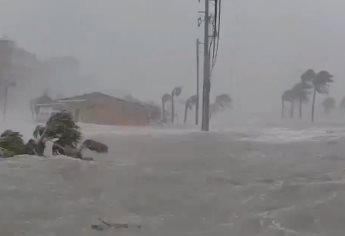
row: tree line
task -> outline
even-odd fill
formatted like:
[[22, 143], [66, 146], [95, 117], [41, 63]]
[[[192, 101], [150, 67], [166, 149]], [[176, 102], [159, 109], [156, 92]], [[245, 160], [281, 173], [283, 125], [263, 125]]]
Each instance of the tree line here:
[[[324, 70], [317, 73], [312, 69], [309, 69], [302, 74], [299, 82], [295, 84], [292, 88], [287, 90], [283, 92], [281, 99], [282, 104], [281, 113], [282, 119], [284, 119], [286, 115], [286, 103], [290, 103], [290, 112], [289, 117], [292, 118], [294, 117], [295, 108], [297, 102], [299, 107], [299, 118], [302, 119], [303, 117], [303, 104], [307, 103], [311, 100], [311, 121], [314, 122], [315, 120], [315, 106], [317, 94], [329, 94], [329, 88], [330, 84], [334, 82], [333, 75], [328, 72]], [[335, 100], [332, 98], [327, 98], [323, 103], [324, 108], [325, 106], [328, 111], [330, 107], [335, 106]]]
[[[161, 111], [162, 109], [162, 123], [167, 123], [169, 115], [171, 119], [171, 123], [174, 123], [174, 119], [176, 115], [175, 112], [175, 97], [181, 96], [182, 90], [182, 86], [178, 86], [173, 89], [171, 93], [164, 93], [161, 99], [162, 105]], [[224, 93], [217, 96], [214, 102], [210, 104], [210, 117], [213, 115], [230, 107], [232, 103], [232, 99], [230, 95]], [[188, 115], [189, 111], [196, 107], [198, 105], [199, 99], [197, 95], [192, 95], [185, 100], [184, 107], [184, 123], [187, 123], [188, 119]], [[168, 102], [172, 103], [171, 104], [171, 112], [170, 114], [166, 107]], [[196, 115], [196, 124], [198, 119], [198, 109], [195, 109]]]

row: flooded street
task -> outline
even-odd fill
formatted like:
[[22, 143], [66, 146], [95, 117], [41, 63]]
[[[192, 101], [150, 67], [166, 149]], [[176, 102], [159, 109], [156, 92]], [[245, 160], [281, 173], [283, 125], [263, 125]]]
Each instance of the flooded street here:
[[339, 22], [345, 22], [345, 1], [307, 0], [278, 1], [274, 0], [245, 1], [241, 0], [107, 1], [75, 0], [0, 0], [0, 136], [0, 236], [345, 236], [345, 86], [344, 53], [345, 31]]
[[[101, 141], [109, 145], [110, 152], [106, 155], [88, 154], [95, 157], [94, 163], [66, 158], [46, 158], [24, 157], [0, 161], [0, 235], [48, 236], [53, 235], [128, 235], [167, 236], [186, 235], [287, 236], [294, 235], [311, 236], [322, 235], [343, 236], [345, 231], [345, 173], [344, 138], [335, 137], [334, 132], [326, 131], [322, 133], [334, 136], [323, 138], [316, 132], [316, 140], [309, 137], [298, 141], [272, 142], [253, 134], [218, 132], [213, 133], [185, 132], [168, 133], [160, 132], [144, 132], [126, 135], [110, 134], [106, 135], [94, 134]], [[112, 223], [128, 224], [128, 228], [105, 227], [100, 231], [91, 226], [102, 224], [101, 220]]]

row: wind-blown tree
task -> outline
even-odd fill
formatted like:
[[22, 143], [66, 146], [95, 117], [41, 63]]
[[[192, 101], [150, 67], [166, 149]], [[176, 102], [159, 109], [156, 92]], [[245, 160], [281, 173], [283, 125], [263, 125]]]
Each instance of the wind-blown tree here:
[[172, 104], [171, 109], [171, 120], [173, 124], [174, 122], [175, 111], [174, 108], [174, 98], [178, 96], [180, 96], [180, 95], [182, 92], [182, 87], [178, 86], [179, 87], [176, 87], [172, 90], [171, 95], [171, 104], [172, 102], [171, 106]]
[[227, 94], [221, 94], [216, 97], [215, 103], [218, 107], [223, 108], [223, 109], [228, 107], [231, 106], [232, 100], [232, 98]]
[[217, 96], [214, 103], [212, 104], [210, 104], [210, 117], [214, 114], [220, 111], [222, 111], [230, 107], [231, 107], [232, 102], [232, 98], [227, 94], [221, 94]]
[[322, 105], [324, 109], [325, 114], [328, 115], [330, 114], [332, 110], [336, 107], [336, 103], [335, 99], [331, 97], [327, 97], [323, 102]]
[[33, 134], [37, 141], [31, 140], [29, 142], [30, 146], [32, 149], [28, 151], [41, 156], [43, 155], [46, 141], [53, 141], [53, 153], [65, 155], [76, 158], [88, 160], [82, 156], [82, 151], [87, 148], [88, 149], [100, 153], [104, 153], [108, 152], [108, 148], [106, 145], [90, 139], [86, 140], [80, 145], [81, 135], [80, 129], [74, 122], [71, 114], [67, 112], [62, 112], [52, 115], [47, 122], [45, 127], [41, 126], [37, 126]]
[[218, 112], [219, 112], [219, 108], [218, 107], [215, 103], [211, 103], [210, 106], [210, 112], [209, 116], [210, 118], [215, 114]]
[[292, 88], [294, 99], [298, 100], [299, 106], [299, 118], [302, 119], [303, 105], [303, 103], [305, 103], [309, 101], [309, 97], [308, 96], [310, 93], [310, 89], [312, 88], [311, 84], [307, 83], [302, 80], [301, 82], [297, 84]]
[[25, 145], [22, 136], [19, 132], [15, 132], [11, 130], [7, 130], [1, 134], [0, 139], [0, 150], [1, 154], [0, 156], [5, 157], [11, 157], [15, 155], [20, 155], [25, 153]]
[[314, 89], [313, 94], [312, 107], [312, 111], [311, 118], [312, 122], [314, 122], [315, 112], [315, 107], [316, 95], [317, 93], [322, 94], [328, 94], [329, 92], [329, 84], [333, 82], [333, 75], [332, 75], [327, 71], [322, 71], [318, 73], [312, 81], [312, 84]]
[[171, 95], [167, 93], [163, 95], [162, 98], [162, 122], [165, 123], [167, 121], [166, 116], [166, 111], [165, 107], [167, 102], [171, 100]]
[[10, 157], [23, 154], [43, 156], [46, 142], [49, 141], [53, 142], [53, 154], [55, 155], [60, 154], [85, 160], [92, 160], [92, 158], [84, 158], [82, 154], [84, 149], [100, 153], [108, 153], [108, 146], [104, 144], [91, 139], [88, 139], [81, 143], [80, 144], [81, 137], [81, 133], [78, 126], [73, 122], [72, 115], [66, 112], [61, 112], [52, 115], [46, 124], [46, 126], [37, 126], [33, 134], [36, 140], [30, 139], [27, 144], [24, 144], [21, 133], [10, 130], [7, 130], [0, 135], [0, 157]]
[[292, 90], [286, 90], [283, 94], [281, 100], [282, 98], [282, 109], [281, 113], [282, 119], [285, 117], [285, 104], [286, 102], [290, 103], [290, 118], [293, 118], [294, 112], [294, 105], [296, 97], [295, 92]]
[[33, 136], [36, 138], [38, 147], [37, 154], [42, 156], [45, 146], [44, 144], [46, 140], [52, 140], [57, 139], [55, 143], [62, 146], [69, 146], [73, 148], [76, 148], [82, 137], [79, 126], [74, 122], [71, 114], [67, 112], [61, 112], [55, 114], [51, 116], [47, 122], [45, 127], [38, 125], [34, 131]]
[[187, 101], [185, 103], [185, 110], [184, 123], [188, 122], [187, 121], [188, 115], [188, 110], [191, 110], [197, 103], [198, 96], [196, 95], [191, 96], [188, 100], [187, 98]]
[[301, 81], [305, 83], [312, 83], [312, 82], [315, 78], [317, 74], [316, 73], [313, 69], [309, 69], [301, 75]]

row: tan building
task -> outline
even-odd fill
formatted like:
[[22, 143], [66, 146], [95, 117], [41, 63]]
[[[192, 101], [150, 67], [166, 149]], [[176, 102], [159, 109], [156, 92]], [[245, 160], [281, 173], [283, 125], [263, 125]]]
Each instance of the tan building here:
[[46, 104], [37, 104], [38, 108], [38, 121], [42, 121], [48, 117], [53, 113], [60, 110], [65, 110], [71, 113], [76, 121], [85, 123], [89, 123], [107, 125], [117, 125], [140, 126], [148, 125], [153, 122], [160, 119], [160, 110], [155, 106], [132, 101], [128, 101], [110, 96], [99, 92], [95, 92], [82, 95], [62, 99]]

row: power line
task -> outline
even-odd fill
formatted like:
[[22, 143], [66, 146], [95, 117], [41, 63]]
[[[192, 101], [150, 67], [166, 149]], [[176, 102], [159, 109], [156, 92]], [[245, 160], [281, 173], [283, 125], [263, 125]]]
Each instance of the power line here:
[[217, 35], [218, 27], [217, 29], [218, 13], [218, 1], [220, 0], [213, 0], [215, 1], [214, 18], [214, 19], [212, 23], [213, 27], [213, 35], [212, 40], [213, 44], [212, 59], [212, 67], [213, 69], [213, 64], [215, 56], [216, 46], [215, 36]]
[[[219, 47], [220, 32], [221, 28], [221, 12], [222, 4], [222, 0], [216, 0], [218, 4], [218, 8], [217, 6], [218, 11], [217, 14], [218, 18], [217, 23], [218, 21], [217, 32], [217, 40], [216, 45], [215, 56], [213, 57], [212, 64], [212, 71], [216, 63], [218, 55]], [[216, 14], [215, 15], [216, 17]]]
[[[203, 91], [203, 95], [202, 118], [202, 131], [209, 131], [209, 117], [210, 101], [211, 79], [211, 73], [215, 65], [217, 59], [219, 48], [219, 41], [221, 21], [221, 0], [210, 0], [205, 0], [205, 11], [198, 13], [204, 13], [204, 20], [200, 17], [198, 20], [198, 25], [199, 27], [203, 21], [204, 23], [204, 68]], [[212, 1], [214, 4], [214, 9], [210, 9], [210, 2]], [[209, 28], [212, 27], [212, 29]]]

